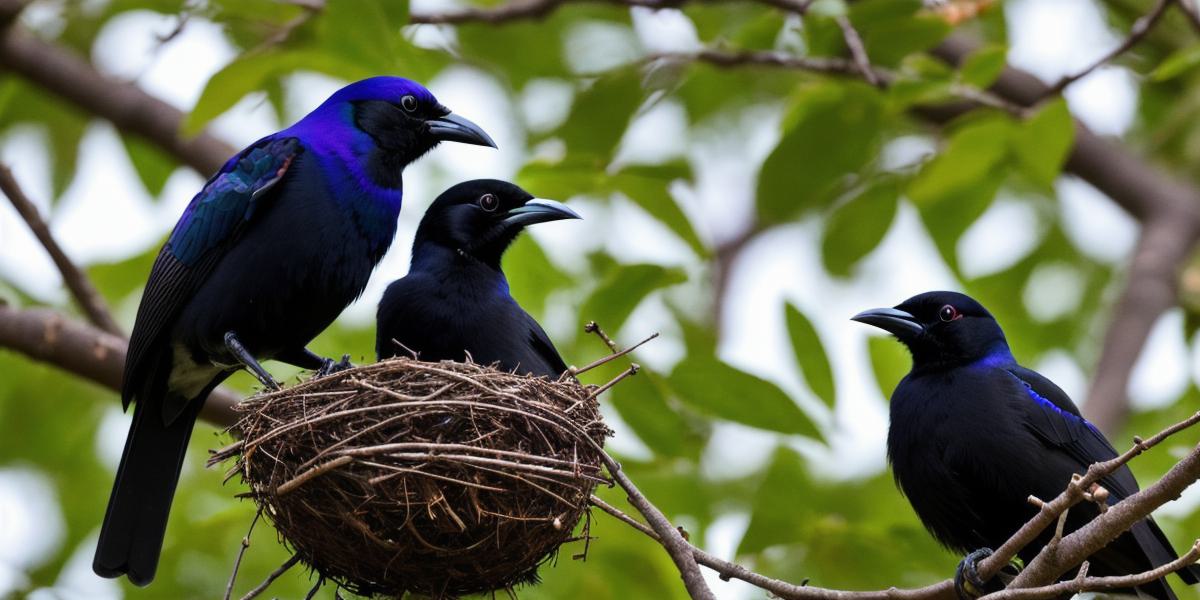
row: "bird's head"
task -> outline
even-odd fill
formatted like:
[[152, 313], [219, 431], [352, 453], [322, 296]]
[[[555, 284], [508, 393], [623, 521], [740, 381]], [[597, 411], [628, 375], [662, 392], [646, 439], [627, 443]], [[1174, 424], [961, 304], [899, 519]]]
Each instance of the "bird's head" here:
[[917, 295], [892, 308], [880, 308], [868, 310], [855, 315], [852, 320], [875, 326], [891, 333], [911, 351], [915, 369], [959, 366], [991, 358], [1011, 360], [1006, 339], [998, 323], [988, 311], [977, 301], [961, 293], [945, 291], [934, 291]]
[[434, 201], [422, 219], [415, 236], [413, 257], [417, 260], [423, 245], [431, 244], [452, 250], [461, 256], [499, 268], [502, 253], [527, 225], [565, 219], [580, 219], [580, 215], [560, 202], [536, 198], [518, 186], [501, 180], [481, 179], [460, 183], [448, 189]]
[[320, 127], [326, 125], [326, 118], [349, 120], [353, 126], [370, 137], [378, 148], [391, 157], [402, 167], [415, 160], [444, 140], [476, 145], [497, 147], [490, 136], [474, 123], [453, 113], [438, 101], [430, 91], [416, 82], [401, 77], [379, 76], [355, 82], [338, 90], [312, 114], [319, 116], [314, 124]]

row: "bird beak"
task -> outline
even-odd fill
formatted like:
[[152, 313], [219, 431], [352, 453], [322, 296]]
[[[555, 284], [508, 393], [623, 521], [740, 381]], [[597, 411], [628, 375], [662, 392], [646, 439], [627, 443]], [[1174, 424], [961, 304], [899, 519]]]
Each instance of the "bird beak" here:
[[893, 308], [877, 308], [861, 312], [851, 318], [851, 320], [874, 326], [889, 332], [901, 340], [913, 339], [924, 333], [925, 329], [916, 319], [913, 315], [905, 311]]
[[527, 201], [524, 205], [508, 211], [503, 222], [506, 227], [518, 226], [522, 227], [533, 224], [566, 219], [582, 219], [580, 215], [563, 203], [552, 200], [535, 198]]
[[451, 141], [483, 146], [497, 147], [491, 137], [477, 125], [467, 119], [452, 113], [427, 121], [430, 134], [437, 141]]

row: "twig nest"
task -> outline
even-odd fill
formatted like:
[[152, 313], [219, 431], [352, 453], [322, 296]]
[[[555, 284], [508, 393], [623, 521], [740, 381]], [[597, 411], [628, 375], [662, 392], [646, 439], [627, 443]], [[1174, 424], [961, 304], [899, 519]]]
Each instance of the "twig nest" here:
[[612, 433], [603, 423], [592, 386], [517, 375], [474, 364], [395, 359], [349, 370], [247, 400], [238, 407], [245, 414], [235, 426], [243, 441], [214, 456], [214, 461], [238, 455], [236, 470], [250, 487], [252, 497], [295, 553], [320, 575], [357, 594], [399, 596], [409, 592], [438, 597], [453, 597], [505, 588], [536, 581], [536, 569], [573, 536], [597, 484], [605, 483], [600, 456], [604, 439]]

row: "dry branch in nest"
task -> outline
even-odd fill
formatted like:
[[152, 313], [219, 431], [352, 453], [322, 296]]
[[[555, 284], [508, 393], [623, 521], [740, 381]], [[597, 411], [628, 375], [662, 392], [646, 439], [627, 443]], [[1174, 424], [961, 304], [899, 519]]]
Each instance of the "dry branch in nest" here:
[[602, 422], [594, 386], [511, 374], [471, 363], [428, 363], [402, 358], [355, 368], [249, 399], [237, 407], [243, 415], [234, 428], [243, 440], [214, 454], [210, 464], [237, 456], [234, 470], [250, 487], [249, 494], [298, 557], [321, 576], [357, 594], [398, 596], [411, 592], [441, 598], [504, 589], [535, 581], [537, 566], [555, 555], [560, 545], [571, 540], [597, 484], [608, 482], [602, 471], [602, 444], [611, 432]]

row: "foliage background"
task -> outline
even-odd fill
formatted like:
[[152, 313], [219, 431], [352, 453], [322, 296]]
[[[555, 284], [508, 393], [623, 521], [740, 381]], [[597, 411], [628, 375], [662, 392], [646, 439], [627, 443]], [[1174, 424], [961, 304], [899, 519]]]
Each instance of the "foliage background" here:
[[[372, 309], [384, 285], [404, 272], [412, 231], [424, 207], [443, 187], [472, 176], [512, 178], [538, 196], [570, 200], [586, 221], [550, 225], [519, 241], [505, 260], [514, 295], [545, 323], [568, 361], [583, 364], [605, 350], [580, 334], [579, 323], [595, 318], [627, 344], [658, 330], [664, 335], [638, 356], [649, 369], [610, 393], [604, 406], [619, 432], [612, 445], [646, 494], [705, 547], [783, 579], [851, 590], [914, 586], [946, 578], [958, 561], [926, 536], [885, 469], [886, 396], [908, 366], [901, 348], [846, 321], [851, 314], [933, 288], [958, 288], [978, 298], [998, 315], [1020, 360], [1042, 369], [1081, 401], [1138, 226], [1087, 184], [1059, 173], [1073, 139], [1072, 114], [1158, 163], [1186, 174], [1200, 155], [1195, 37], [1179, 14], [1169, 15], [1136, 50], [1020, 119], [978, 108], [938, 131], [912, 118], [911, 106], [989, 85], [1008, 59], [1052, 81], [1112, 48], [1151, 3], [1125, 0], [1010, 1], [962, 26], [987, 43], [958, 71], [925, 55], [952, 27], [914, 0], [821, 1], [802, 19], [750, 3], [697, 3], [657, 12], [602, 4], [570, 4], [540, 20], [456, 26], [410, 25], [408, 5], [380, 0], [333, 1], [318, 9], [274, 0], [40, 0], [25, 10], [20, 23], [189, 112], [185, 131], [208, 130], [239, 146], [299, 118], [345, 81], [389, 72], [428, 82], [441, 101], [489, 129], [502, 150], [441, 147], [408, 172], [400, 235], [364, 298], [312, 346], [321, 354], [366, 356], [373, 346]], [[89, 574], [92, 548], [127, 423], [113, 394], [10, 352], [0, 355], [0, 595], [40, 597], [210, 598], [220, 593], [254, 509], [202, 461], [224, 438], [210, 426], [198, 427], [173, 513], [159, 578], [149, 590], [100, 580]], [[144, 140], [124, 134], [17, 76], [0, 72], [0, 154], [52, 221], [56, 235], [89, 272], [128, 329], [150, 262], [179, 211], [204, 180]], [[522, 598], [685, 598], [670, 561], [653, 542], [599, 514], [587, 562], [560, 558]], [[1131, 384], [1135, 411], [1113, 439], [1148, 433], [1196, 409], [1195, 321], [1185, 308], [1162, 317]], [[846, 13], [863, 36], [873, 64], [898, 69], [903, 78], [884, 92], [856, 79], [794, 71], [643, 61], [650, 54], [707, 47], [784, 50], [810, 56], [845, 56], [835, 15]], [[72, 312], [56, 272], [8, 205], [0, 205], [0, 297], [13, 306], [52, 305]], [[245, 591], [286, 558], [268, 527], [257, 529], [237, 590]], [[1199, 497], [1191, 493], [1158, 518], [1179, 548], [1200, 531]], [[1195, 431], [1132, 463], [1143, 482], [1159, 476], [1198, 435]], [[301, 597], [311, 584], [298, 570], [276, 583], [274, 596]], [[720, 597], [760, 597], [759, 591], [713, 580]], [[429, 1], [412, 13], [453, 8]], [[231, 384], [248, 393], [251, 379], [238, 376]]]

